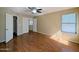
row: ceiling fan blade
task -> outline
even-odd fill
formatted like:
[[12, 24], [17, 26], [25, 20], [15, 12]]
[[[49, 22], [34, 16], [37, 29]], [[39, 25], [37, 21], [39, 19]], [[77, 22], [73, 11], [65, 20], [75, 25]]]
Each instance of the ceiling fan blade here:
[[27, 7], [30, 9], [31, 9], [31, 7]]
[[37, 10], [38, 13], [43, 13], [41, 11]]
[[43, 10], [41, 9], [36, 9], [39, 10]]
[[32, 10], [37, 8], [35, 7], [27, 7]]

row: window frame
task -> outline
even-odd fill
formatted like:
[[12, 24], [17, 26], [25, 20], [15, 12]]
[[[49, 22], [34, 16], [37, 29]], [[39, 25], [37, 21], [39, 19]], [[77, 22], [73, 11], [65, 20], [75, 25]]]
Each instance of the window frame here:
[[[63, 14], [61, 16], [61, 32], [70, 33], [77, 34], [77, 13], [73, 12], [69, 13]], [[74, 24], [75, 24], [75, 32], [71, 32], [63, 31], [62, 28], [62, 24], [68, 24], [66, 23], [62, 23], [62, 19], [63, 21], [62, 16], [65, 15], [69, 15], [70, 14], [75, 14], [75, 23], [71, 23]], [[69, 24], [70, 24], [70, 23], [69, 22]]]

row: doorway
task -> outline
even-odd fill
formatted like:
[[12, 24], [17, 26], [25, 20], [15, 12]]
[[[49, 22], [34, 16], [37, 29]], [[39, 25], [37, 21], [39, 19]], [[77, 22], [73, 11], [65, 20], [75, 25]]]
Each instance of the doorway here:
[[17, 16], [13, 16], [13, 37], [16, 37], [17, 35]]
[[33, 32], [33, 20], [30, 19], [29, 22], [29, 32]]
[[37, 19], [33, 19], [35, 18], [29, 20], [29, 32], [37, 32]]

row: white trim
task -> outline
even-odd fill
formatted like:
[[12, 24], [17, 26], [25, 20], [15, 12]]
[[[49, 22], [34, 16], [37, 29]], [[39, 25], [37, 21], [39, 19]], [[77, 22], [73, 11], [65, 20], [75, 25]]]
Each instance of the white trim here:
[[0, 40], [0, 43], [5, 42], [5, 40]]
[[37, 30], [37, 33], [43, 34], [47, 36], [52, 36], [48, 34], [47, 33], [39, 32], [38, 32]]

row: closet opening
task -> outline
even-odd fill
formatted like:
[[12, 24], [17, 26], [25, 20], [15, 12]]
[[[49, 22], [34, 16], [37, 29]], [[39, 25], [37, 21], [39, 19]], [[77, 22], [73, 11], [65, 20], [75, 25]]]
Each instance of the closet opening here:
[[16, 37], [17, 35], [17, 16], [13, 16], [13, 37]]

